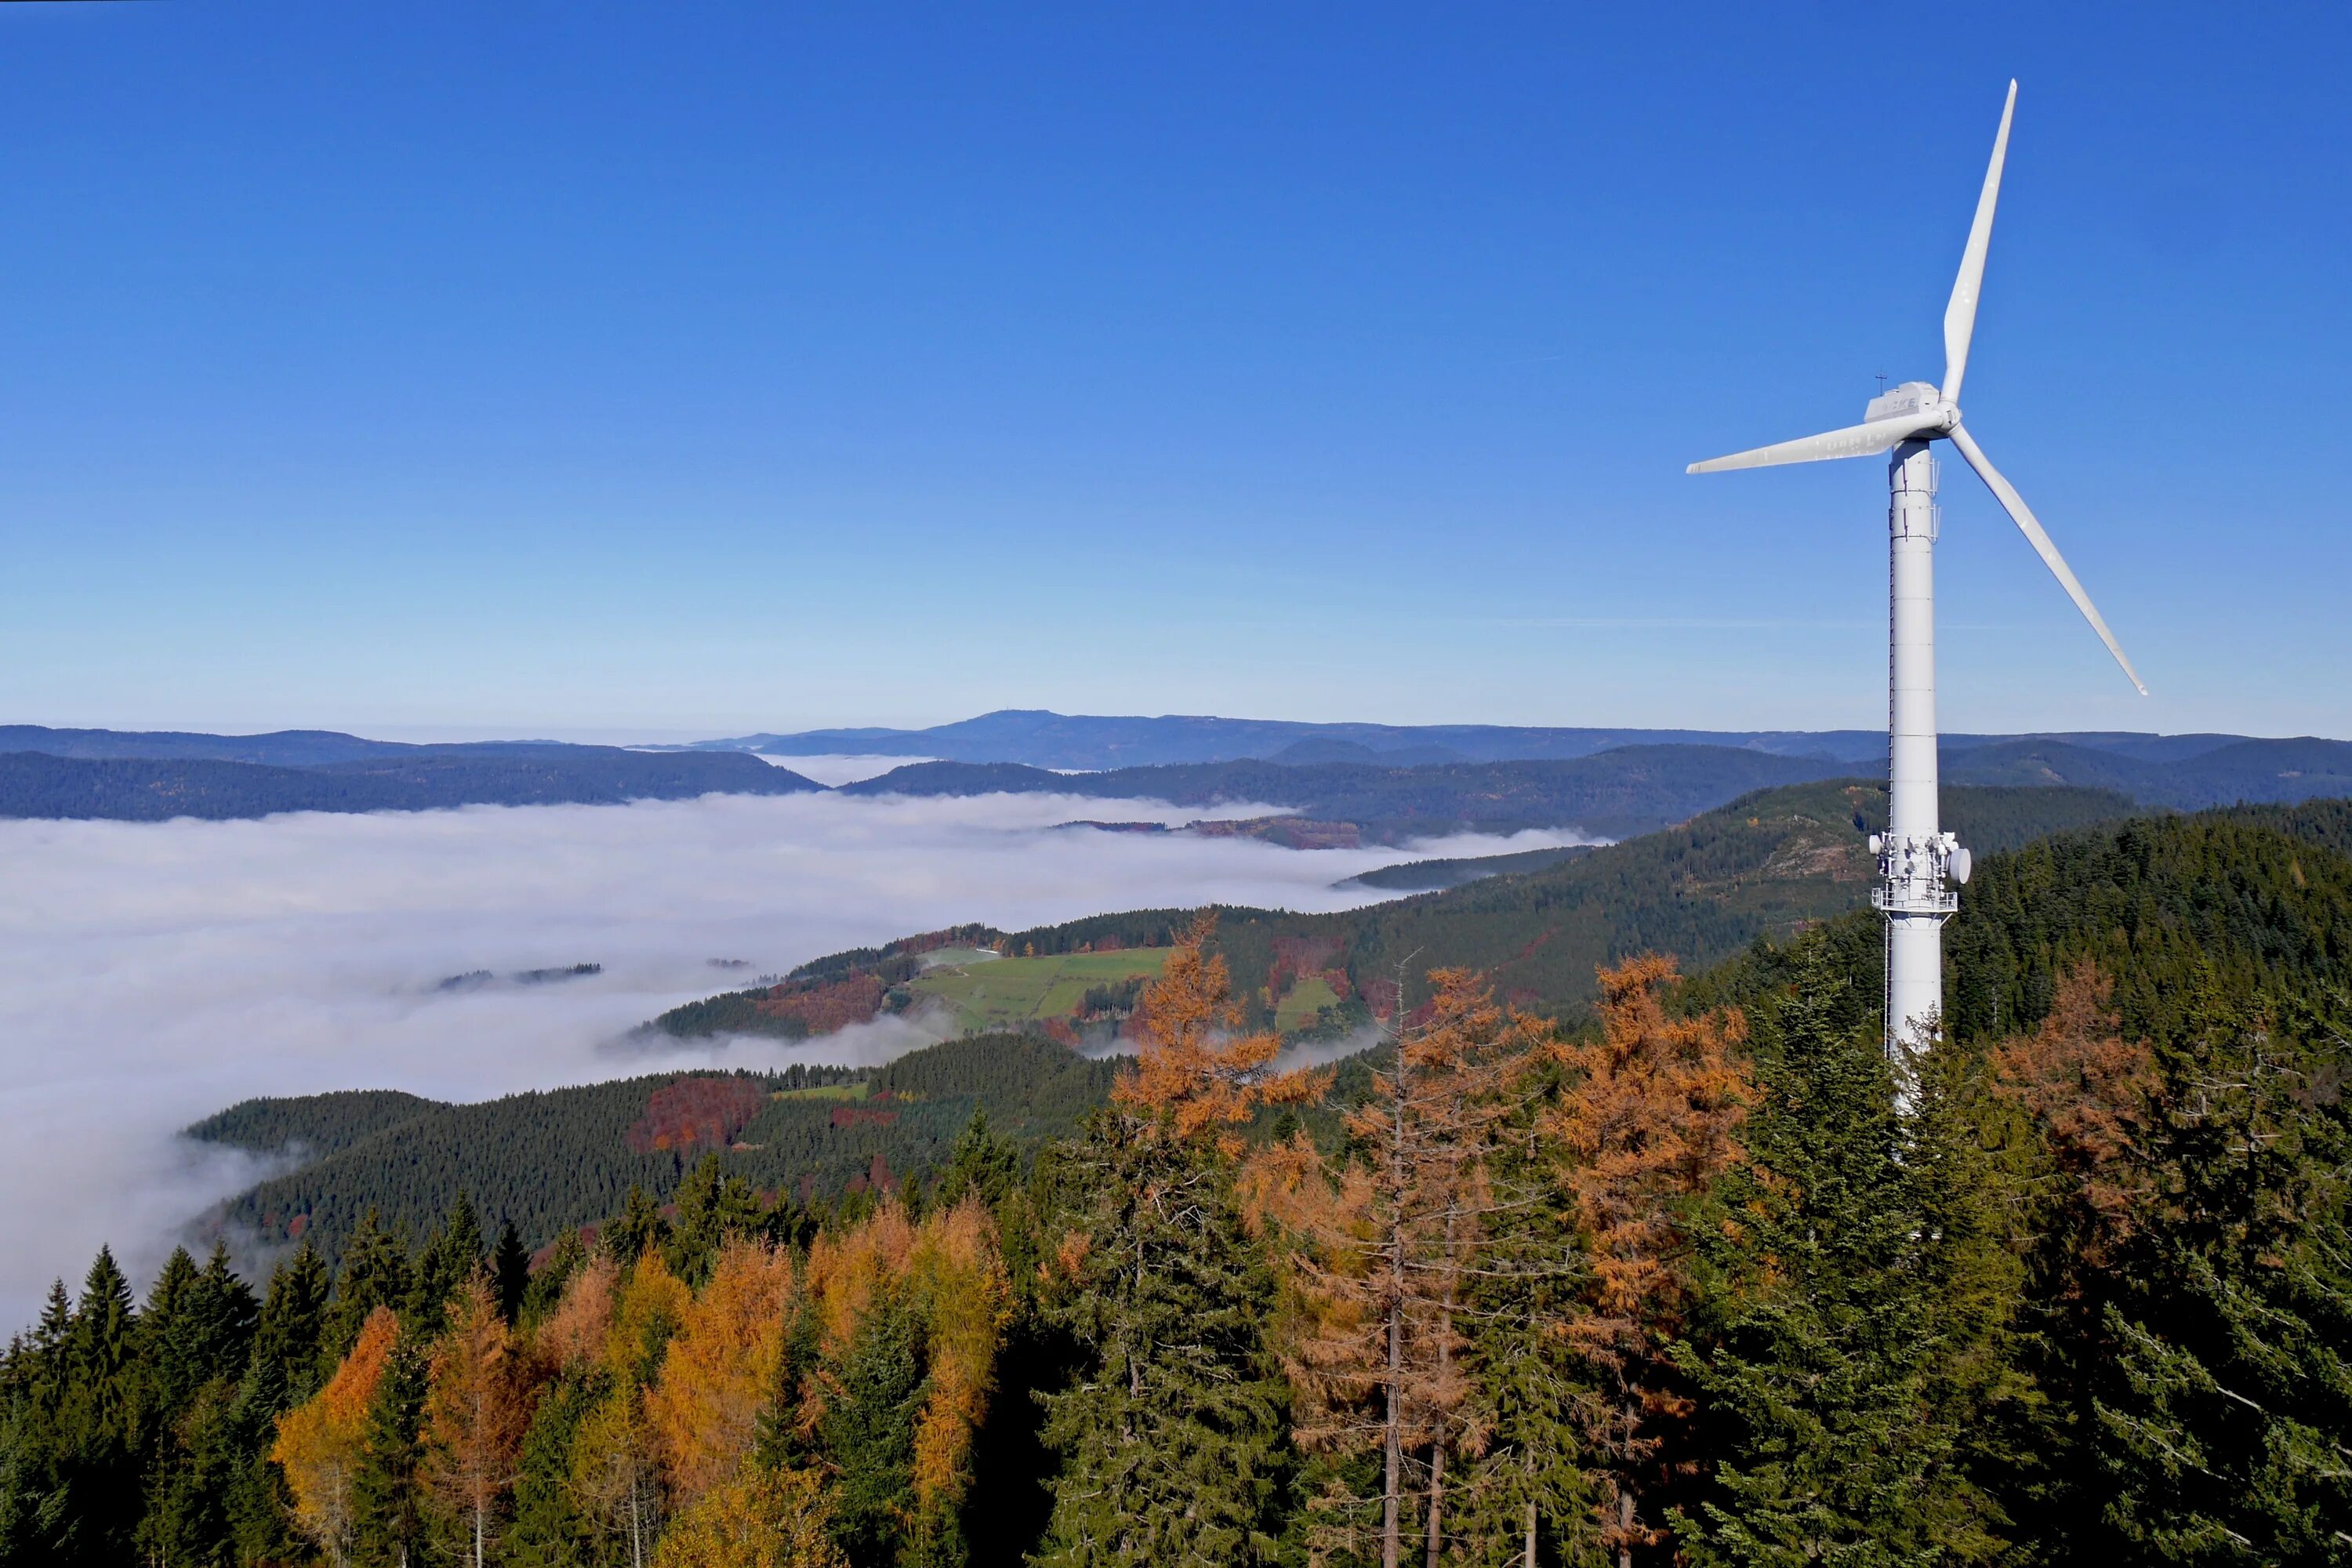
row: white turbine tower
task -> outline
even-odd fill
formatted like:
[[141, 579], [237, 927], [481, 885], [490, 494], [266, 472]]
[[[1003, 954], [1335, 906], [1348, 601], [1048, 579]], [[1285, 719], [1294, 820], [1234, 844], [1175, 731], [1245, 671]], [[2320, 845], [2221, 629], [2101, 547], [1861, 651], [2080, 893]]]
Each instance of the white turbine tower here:
[[1873, 902], [1886, 917], [1885, 1019], [1887, 1047], [1900, 1068], [1932, 1038], [1942, 1015], [1941, 928], [1958, 908], [1957, 888], [1969, 879], [1970, 853], [1939, 827], [1934, 668], [1933, 552], [1938, 524], [1933, 441], [1948, 438], [1990, 489], [2143, 696], [2147, 693], [2105, 623], [2016, 489], [1997, 470], [1963, 425], [1958, 398], [1966, 369], [2016, 97], [2012, 81], [1943, 327], [1947, 363], [1942, 385], [1907, 382], [1870, 401], [1862, 425], [1693, 464], [1686, 471], [1700, 473], [1889, 453], [1890, 601], [1889, 826], [1871, 844], [1878, 864]]

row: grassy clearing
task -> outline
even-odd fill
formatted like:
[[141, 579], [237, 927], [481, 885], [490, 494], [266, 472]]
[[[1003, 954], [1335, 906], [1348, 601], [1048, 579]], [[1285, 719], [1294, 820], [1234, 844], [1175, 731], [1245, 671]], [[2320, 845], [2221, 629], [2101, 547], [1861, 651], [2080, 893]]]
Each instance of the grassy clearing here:
[[1067, 1016], [1077, 1009], [1087, 989], [1139, 977], [1157, 976], [1165, 960], [1167, 949], [1139, 949], [1108, 952], [1081, 953], [1031, 958], [1003, 958], [968, 964], [941, 964], [928, 970], [908, 984], [919, 996], [935, 999], [955, 1007], [961, 1026], [968, 1029], [1003, 1028], [1039, 1019]]
[[1320, 975], [1309, 975], [1297, 981], [1287, 994], [1276, 1001], [1276, 1022], [1277, 1029], [1286, 1032], [1313, 1024], [1320, 1009], [1339, 1005], [1340, 997]]
[[846, 1083], [818, 1086], [773, 1092], [770, 1098], [775, 1100], [852, 1101], [865, 1100], [870, 1091], [870, 1083], [861, 1079]]

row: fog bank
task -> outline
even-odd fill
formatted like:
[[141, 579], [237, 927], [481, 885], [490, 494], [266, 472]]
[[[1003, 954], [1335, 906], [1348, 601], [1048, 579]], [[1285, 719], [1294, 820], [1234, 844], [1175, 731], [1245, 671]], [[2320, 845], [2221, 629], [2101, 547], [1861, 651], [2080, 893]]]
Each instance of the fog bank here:
[[[1334, 890], [1333, 881], [1406, 857], [1395, 847], [1295, 852], [1248, 840], [1054, 829], [1102, 803], [1043, 795], [920, 800], [810, 795], [592, 806], [480, 807], [417, 814], [304, 815], [222, 823], [0, 822], [9, 897], [0, 903], [0, 1103], [13, 1135], [1, 1145], [0, 1333], [28, 1321], [53, 1275], [76, 1286], [100, 1242], [110, 1242], [142, 1285], [189, 1216], [257, 1177], [257, 1161], [175, 1141], [178, 1127], [244, 1097], [380, 1086], [461, 1100], [704, 1063], [751, 1067], [789, 1060], [880, 1062], [931, 1037], [919, 1023], [887, 1022], [803, 1046], [746, 1041], [645, 1053], [614, 1046], [627, 1029], [670, 1006], [843, 949], [968, 920], [1014, 928], [1119, 909], [1223, 902], [1330, 910], [1377, 900], [1377, 893]], [[587, 963], [602, 973], [550, 982], [439, 987], [444, 979], [487, 971], [499, 977]], [[1523, 835], [1513, 840], [1452, 838], [1418, 853], [1493, 853], [1569, 837]], [[1121, 801], [1121, 817], [1181, 823], [1203, 813]]]

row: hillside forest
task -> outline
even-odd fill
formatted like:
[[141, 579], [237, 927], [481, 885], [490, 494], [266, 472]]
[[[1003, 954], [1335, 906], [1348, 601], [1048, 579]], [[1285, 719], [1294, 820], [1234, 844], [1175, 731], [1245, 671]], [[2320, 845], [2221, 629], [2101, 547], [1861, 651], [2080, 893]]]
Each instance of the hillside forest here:
[[[2126, 821], [2055, 835], [1988, 859], [1953, 930], [1954, 1011], [1933, 1050], [1892, 1063], [1879, 1046], [1877, 928], [1865, 910], [1771, 937], [1690, 978], [1654, 954], [1605, 965], [1580, 1023], [1507, 1006], [1475, 969], [1402, 970], [1381, 1048], [1331, 1069], [1295, 1064], [1276, 1032], [1246, 1028], [1213, 919], [1186, 924], [1134, 994], [1131, 1058], [1048, 1101], [1017, 1136], [977, 1108], [930, 1165], [831, 1194], [764, 1191], [705, 1152], [663, 1203], [633, 1185], [607, 1215], [536, 1247], [462, 1194], [426, 1234], [363, 1213], [334, 1253], [298, 1238], [257, 1286], [222, 1251], [174, 1257], [141, 1300], [105, 1252], [0, 1361], [0, 1555], [21, 1563], [834, 1565], [1206, 1563], [1717, 1564], [2343, 1562], [2352, 1551], [2352, 1252], [2347, 981], [2352, 960], [2352, 868], [2342, 806]], [[382, 1094], [347, 1098], [341, 1157], [430, 1105]], [[689, 1135], [741, 1079], [685, 1078], [661, 1135]], [[848, 1075], [753, 1092], [846, 1095]]]

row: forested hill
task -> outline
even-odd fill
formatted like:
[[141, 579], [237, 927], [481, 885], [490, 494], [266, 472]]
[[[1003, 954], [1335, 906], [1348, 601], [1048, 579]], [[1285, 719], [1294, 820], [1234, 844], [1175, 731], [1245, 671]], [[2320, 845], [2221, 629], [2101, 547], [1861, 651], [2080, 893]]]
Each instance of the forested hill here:
[[796, 774], [741, 752], [649, 752], [600, 746], [500, 744], [488, 746], [406, 747], [298, 767], [210, 758], [62, 757], [38, 752], [0, 752], [0, 817], [90, 818], [152, 822], [175, 818], [235, 819], [299, 811], [342, 813], [432, 809], [470, 805], [618, 804], [635, 799], [684, 799], [712, 793], [792, 794], [820, 787]]
[[2352, 795], [2352, 743], [2327, 739], [2242, 740], [2184, 756], [2137, 756], [2048, 739], [2017, 740], [1963, 749], [1946, 746], [1943, 765], [1947, 781], [1989, 784], [2063, 784], [2119, 791], [2147, 805], [2189, 810], [2242, 803], [2295, 803], [2309, 799]]
[[[1595, 966], [1649, 950], [1674, 953], [1690, 968], [1712, 964], [1754, 942], [1866, 905], [1871, 868], [1865, 837], [1884, 824], [1885, 792], [1881, 784], [1834, 780], [1756, 793], [1675, 827], [1596, 848], [1529, 870], [1350, 911], [1313, 916], [1257, 910], [1223, 910], [1221, 940], [1251, 1026], [1342, 1026], [1366, 1018], [1365, 999], [1393, 984], [1398, 964], [1467, 966], [1486, 973], [1517, 1005], [1566, 1017], [1580, 1014], [1592, 994]], [[813, 961], [774, 986], [719, 995], [672, 1010], [655, 1026], [679, 1037], [738, 1033], [800, 1038], [884, 1009], [921, 1005], [925, 966], [941, 948], [987, 948], [1017, 959], [1004, 969], [1021, 973], [1052, 957], [1164, 948], [1189, 920], [1189, 910], [1154, 910], [1101, 915], [1022, 931], [968, 925]], [[2135, 804], [2113, 793], [2057, 788], [1954, 788], [1945, 791], [1946, 819], [1981, 854], [1994, 853], [2055, 831], [2135, 815]], [[1117, 998], [1071, 996], [1066, 1021], [1078, 1033], [1118, 1014]]]
[[[1360, 763], [1294, 763], [1273, 760], [1127, 768], [1072, 775], [1015, 763], [932, 762], [909, 764], [845, 787], [850, 794], [928, 795], [1054, 792], [1092, 798], [1150, 798], [1192, 807], [1246, 801], [1285, 806], [1314, 818], [1355, 823], [1371, 838], [1386, 842], [1459, 826], [1494, 829], [1574, 826], [1612, 837], [1627, 837], [1686, 818], [1753, 789], [1853, 773], [1855, 768], [1823, 758], [1718, 746], [1630, 745], [1572, 760], [1375, 765]], [[2188, 811], [2239, 803], [2286, 803], [2352, 794], [2352, 742], [2311, 739], [2252, 741], [2177, 737], [2217, 742], [2206, 750], [2148, 745], [2134, 751], [2057, 740], [1946, 741], [1941, 763], [1945, 784], [2085, 788], [2117, 792], [2142, 805]]]
[[1132, 768], [1076, 776], [1013, 764], [917, 763], [844, 787], [844, 794], [955, 795], [996, 792], [1063, 794], [1101, 799], [1156, 799], [1188, 807], [1253, 802], [1286, 807], [1317, 819], [1355, 824], [1369, 839], [1392, 842], [1467, 826], [1492, 832], [1571, 826], [1611, 837], [1650, 831], [1759, 788], [1837, 775], [1851, 770], [1834, 762], [1721, 747], [1669, 745], [1627, 747], [1574, 760], [1445, 763], [1395, 768], [1347, 763], [1293, 765], [1258, 761]]
[[727, 1171], [772, 1197], [834, 1197], [934, 1166], [977, 1110], [1002, 1134], [1024, 1143], [1066, 1132], [1107, 1094], [1116, 1063], [1086, 1059], [1031, 1035], [981, 1035], [917, 1051], [880, 1068], [794, 1068], [775, 1073], [661, 1074], [455, 1106], [383, 1092], [248, 1100], [194, 1125], [187, 1136], [303, 1160], [292, 1172], [261, 1183], [227, 1205], [226, 1224], [271, 1246], [306, 1237], [331, 1258], [367, 1211], [415, 1237], [426, 1236], [463, 1192], [495, 1220], [509, 1220], [533, 1247], [617, 1213], [633, 1184], [664, 1203], [687, 1170], [707, 1152], [722, 1152]]

